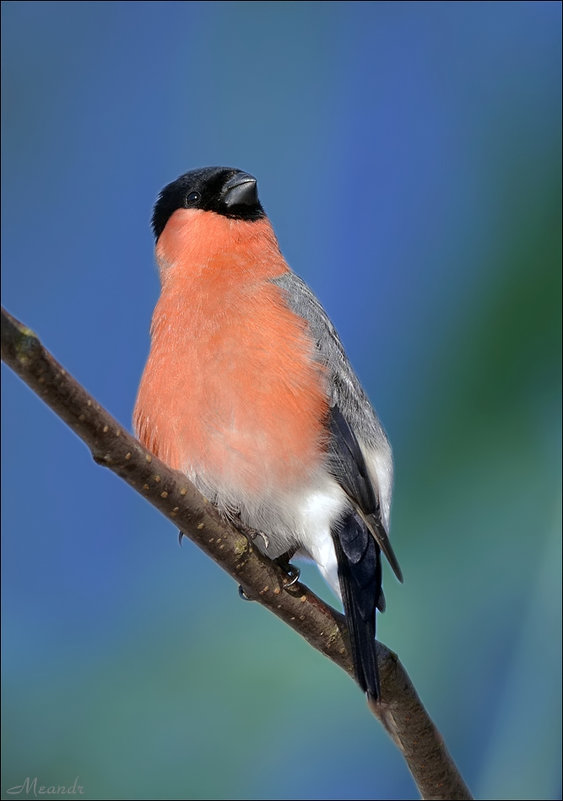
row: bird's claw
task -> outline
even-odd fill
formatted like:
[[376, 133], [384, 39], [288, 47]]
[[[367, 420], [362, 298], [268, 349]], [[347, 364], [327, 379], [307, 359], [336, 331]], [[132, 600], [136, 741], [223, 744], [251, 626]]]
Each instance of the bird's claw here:
[[265, 534], [265, 533], [261, 531], [257, 531], [255, 536], [260, 536], [264, 542], [264, 546], [266, 550], [269, 548], [269, 539]]
[[263, 541], [265, 549], [267, 550], [269, 546], [269, 539], [265, 533], [261, 531], [247, 528], [246, 532], [247, 534], [253, 542], [258, 538], [256, 537], [261, 537]]
[[298, 581], [301, 573], [300, 568], [290, 564], [287, 567], [287, 574], [290, 579], [290, 581], [285, 584], [284, 587], [286, 590], [295, 585]]
[[182, 541], [185, 536], [186, 538], [186, 535], [180, 530], [179, 529], [178, 536], [178, 541], [180, 546], [182, 546]]
[[249, 598], [246, 594], [241, 584], [238, 587], [238, 591], [239, 597], [243, 600], [247, 601], [251, 601], [254, 599]]
[[235, 527], [251, 541], [254, 542], [260, 535], [264, 544], [266, 551], [269, 547], [269, 539], [264, 532], [252, 528], [244, 523], [241, 519], [239, 513], [232, 521]]

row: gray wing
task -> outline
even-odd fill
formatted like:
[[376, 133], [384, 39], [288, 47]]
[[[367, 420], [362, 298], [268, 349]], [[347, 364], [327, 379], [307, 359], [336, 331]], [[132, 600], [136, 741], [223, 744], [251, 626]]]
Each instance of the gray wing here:
[[294, 312], [307, 321], [316, 346], [319, 360], [329, 371], [329, 394], [331, 409], [330, 425], [331, 437], [329, 460], [329, 468], [362, 517], [386, 556], [398, 579], [402, 582], [402, 574], [390, 543], [384, 519], [381, 513], [381, 494], [375, 469], [369, 470], [366, 461], [366, 452], [381, 454], [383, 460], [389, 460], [388, 469], [392, 470], [390, 446], [384, 431], [347, 357], [337, 332], [320, 303], [306, 284], [295, 273], [289, 272], [274, 279], [274, 283], [286, 292], [288, 305]]
[[389, 449], [387, 437], [347, 357], [341, 342], [335, 329], [319, 301], [302, 279], [292, 272], [287, 272], [272, 281], [286, 291], [290, 308], [297, 314], [307, 320], [312, 335], [315, 340], [320, 360], [328, 367], [331, 377], [329, 390], [331, 405], [338, 405], [346, 419], [352, 427], [357, 437], [368, 446], [376, 449], [382, 447]]

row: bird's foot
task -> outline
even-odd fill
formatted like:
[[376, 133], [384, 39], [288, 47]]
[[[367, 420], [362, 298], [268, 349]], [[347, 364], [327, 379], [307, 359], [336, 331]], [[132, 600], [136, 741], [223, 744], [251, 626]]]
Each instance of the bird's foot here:
[[288, 577], [291, 580], [285, 584], [284, 587], [286, 590], [295, 585], [299, 580], [301, 573], [301, 571], [299, 567], [292, 565], [288, 563], [286, 570]]
[[269, 546], [269, 539], [265, 533], [261, 531], [254, 530], [250, 530], [252, 533], [249, 535], [253, 541], [258, 537], [262, 537], [261, 538], [264, 544], [264, 548], [267, 550]]
[[235, 528], [247, 537], [252, 543], [259, 537], [261, 538], [264, 545], [264, 549], [267, 550], [270, 543], [269, 539], [264, 532], [254, 529], [248, 526], [241, 520], [240, 515], [237, 514], [230, 519]]
[[[284, 589], [288, 590], [298, 582], [301, 574], [300, 568], [294, 565], [290, 564], [289, 559], [293, 556], [294, 552], [292, 551], [277, 558], [273, 561], [281, 567], [285, 572], [289, 580], [283, 585]], [[241, 584], [238, 588], [239, 597], [246, 601], [253, 601], [254, 599], [249, 597], [246, 593]]]
[[284, 589], [288, 589], [294, 586], [299, 580], [301, 572], [299, 568], [291, 564], [290, 559], [295, 555], [295, 550], [291, 550], [274, 560], [286, 573], [289, 580], [288, 582], [284, 584]]
[[239, 597], [243, 600], [248, 601], [252, 601], [253, 599], [247, 596], [241, 584], [238, 587], [238, 591]]

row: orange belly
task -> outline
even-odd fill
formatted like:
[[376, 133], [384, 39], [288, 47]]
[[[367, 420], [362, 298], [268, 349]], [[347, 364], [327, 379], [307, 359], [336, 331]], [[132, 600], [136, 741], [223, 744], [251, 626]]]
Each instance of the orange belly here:
[[288, 309], [280, 288], [262, 278], [254, 282], [233, 280], [233, 272], [216, 263], [212, 269], [173, 282], [173, 288], [164, 287], [153, 317], [151, 350], [140, 386], [134, 414], [135, 430], [143, 444], [171, 467], [203, 477], [207, 481], [240, 492], [263, 493], [276, 489], [282, 490], [303, 483], [322, 460], [326, 448], [324, 423], [329, 409], [322, 367], [314, 361], [314, 347], [303, 320]]

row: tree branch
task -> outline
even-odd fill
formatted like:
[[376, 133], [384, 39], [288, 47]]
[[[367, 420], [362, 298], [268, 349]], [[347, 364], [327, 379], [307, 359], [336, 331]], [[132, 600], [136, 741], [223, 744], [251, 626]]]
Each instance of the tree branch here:
[[[285, 590], [289, 578], [280, 567], [258, 551], [244, 535], [221, 518], [214, 508], [181, 473], [172, 470], [145, 449], [66, 372], [44, 347], [33, 332], [2, 309], [1, 328], [1, 358], [86, 443], [97, 463], [111, 469], [158, 509], [239, 583], [248, 597], [259, 602], [280, 618], [352, 677], [353, 671], [347, 628], [343, 616], [328, 606], [300, 582]], [[378, 642], [377, 647], [381, 682], [382, 702], [370, 705], [372, 712], [379, 719], [402, 753], [423, 799], [472, 799], [470, 794], [446, 748], [440, 735], [422, 704], [405, 670], [394, 653]]]

